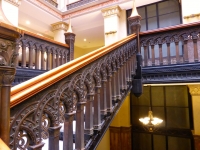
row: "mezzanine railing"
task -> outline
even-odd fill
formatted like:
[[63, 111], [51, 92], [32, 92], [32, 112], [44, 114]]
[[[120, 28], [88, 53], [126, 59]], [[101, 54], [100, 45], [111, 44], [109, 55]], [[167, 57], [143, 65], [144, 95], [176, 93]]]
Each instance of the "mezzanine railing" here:
[[[11, 110], [10, 139], [10, 148], [14, 150], [19, 149], [26, 149], [26, 148], [34, 150], [42, 149], [43, 145], [43, 139], [49, 139], [49, 150], [59, 150], [59, 143], [60, 123], [64, 123], [63, 142], [63, 150], [73, 150], [73, 132], [75, 132], [75, 149], [80, 150], [84, 148], [87, 149], [94, 149], [97, 145], [98, 141], [109, 124], [110, 120], [113, 118], [116, 111], [120, 106], [131, 87], [131, 81], [132, 77], [135, 73], [136, 59], [135, 60], [136, 44], [135, 35], [131, 35], [126, 38], [109, 46], [98, 49], [88, 54], [47, 72], [28, 81], [16, 86], [11, 89], [11, 100], [10, 104]], [[75, 117], [76, 129], [73, 131], [72, 123]]]
[[193, 22], [195, 23], [184, 24], [163, 28], [144, 32], [140, 33], [142, 54], [143, 54], [143, 67], [142, 71], [143, 83], [171, 83], [176, 82], [174, 83], [181, 82], [198, 82], [200, 78], [199, 76], [200, 74], [199, 70], [200, 70], [199, 64], [200, 56], [200, 26], [200, 22]]
[[200, 60], [200, 54], [199, 56], [200, 50], [200, 33], [200, 22], [194, 22], [194, 23], [178, 25], [164, 28], [152, 30], [140, 33], [140, 40], [143, 57], [143, 67], [153, 66], [166, 65], [176, 64], [187, 63], [199, 62]]
[[27, 31], [21, 30], [21, 37], [17, 39], [16, 46], [18, 50], [17, 61], [16, 63], [17, 67], [17, 72], [15, 76], [15, 78], [12, 84], [14, 86], [25, 81], [43, 73], [66, 63], [73, 59], [72, 55], [74, 55], [72, 48], [68, 44], [64, 44], [42, 36], [32, 33]]
[[70, 55], [69, 46], [66, 44], [60, 43], [55, 41], [36, 34], [31, 33], [27, 31], [22, 31], [22, 36], [18, 41], [19, 54], [18, 63], [18, 67], [23, 68], [35, 69], [40, 70], [50, 70], [70, 61]]

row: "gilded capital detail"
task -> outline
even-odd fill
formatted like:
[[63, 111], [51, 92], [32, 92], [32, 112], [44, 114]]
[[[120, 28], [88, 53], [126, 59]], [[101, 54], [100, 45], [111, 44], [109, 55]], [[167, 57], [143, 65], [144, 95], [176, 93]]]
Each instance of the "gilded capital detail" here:
[[114, 15], [118, 15], [116, 16], [120, 17], [121, 8], [117, 5], [118, 6], [115, 6], [107, 8], [101, 10], [102, 12], [103, 17], [108, 17]]
[[197, 95], [195, 96], [200, 95], [200, 85], [188, 85], [190, 94], [193, 96], [194, 96]]
[[56, 22], [58, 23], [51, 24], [51, 27], [52, 31], [61, 30], [65, 30], [66, 32], [68, 28], [68, 24], [64, 22]]

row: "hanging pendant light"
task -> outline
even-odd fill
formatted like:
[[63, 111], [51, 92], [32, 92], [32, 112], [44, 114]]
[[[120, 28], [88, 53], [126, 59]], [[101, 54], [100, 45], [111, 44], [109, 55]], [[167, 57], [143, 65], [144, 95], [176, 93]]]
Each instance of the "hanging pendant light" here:
[[153, 112], [150, 110], [148, 113], [148, 117], [140, 118], [139, 121], [141, 122], [148, 128], [149, 132], [153, 132], [154, 127], [162, 123], [163, 121], [164, 120], [154, 117], [153, 116]]

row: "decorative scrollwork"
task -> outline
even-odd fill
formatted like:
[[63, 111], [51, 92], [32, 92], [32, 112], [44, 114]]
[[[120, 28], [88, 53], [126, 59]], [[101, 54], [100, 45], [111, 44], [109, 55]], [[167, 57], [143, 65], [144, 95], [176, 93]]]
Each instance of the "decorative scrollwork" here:
[[17, 137], [19, 138], [17, 138], [18, 140], [17, 144], [18, 142], [18, 149], [22, 150], [26, 149], [29, 145], [30, 140], [27, 133], [24, 131], [20, 130]]
[[190, 39], [195, 39], [199, 38], [200, 29], [198, 27], [196, 28], [192, 27], [194, 28], [187, 28], [184, 30], [180, 30], [170, 31], [159, 33], [149, 35], [141, 36], [141, 38], [140, 42], [142, 47], [144, 47], [148, 45], [153, 45], [169, 43], [183, 41], [188, 41]]
[[47, 139], [49, 136], [48, 129], [50, 126], [50, 119], [49, 119], [47, 114], [43, 114], [42, 117], [42, 122], [41, 120], [42, 126], [42, 130], [41, 135], [43, 139]]
[[[102, 86], [102, 81], [107, 81], [107, 79], [112, 77], [113, 71], [115, 71], [122, 66], [127, 62], [131, 55], [135, 54], [135, 48], [132, 48], [136, 41], [131, 41], [106, 55], [94, 62], [63, 79], [34, 96], [28, 99], [23, 105], [20, 104], [14, 107], [17, 109], [10, 110], [12, 111], [11, 130], [11, 142], [10, 146], [12, 150], [19, 149], [29, 148], [30, 146], [40, 144], [42, 140], [48, 138], [49, 134], [48, 129], [51, 127], [55, 127], [64, 122], [65, 119], [63, 115], [73, 113], [77, 110], [77, 104], [80, 104], [80, 102], [85, 102], [92, 95], [96, 94], [95, 89], [99, 91]], [[59, 49], [53, 48], [52, 48], [55, 54], [55, 50], [58, 56], [60, 52]], [[46, 45], [42, 45], [45, 46], [41, 49], [46, 49]], [[27, 39], [28, 42], [31, 39]], [[17, 137], [20, 136], [21, 138]]]
[[59, 123], [64, 123], [65, 117], [64, 119], [64, 115], [66, 111], [64, 104], [61, 102], [60, 101], [59, 110]]

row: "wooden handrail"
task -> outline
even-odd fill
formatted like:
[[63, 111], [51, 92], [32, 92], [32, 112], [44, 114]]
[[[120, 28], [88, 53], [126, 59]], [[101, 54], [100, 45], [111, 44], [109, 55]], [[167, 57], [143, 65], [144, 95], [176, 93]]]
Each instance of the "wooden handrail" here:
[[36, 34], [25, 30], [23, 30], [21, 31], [22, 35], [26, 34], [33, 37], [46, 41], [59, 45], [64, 47], [69, 48], [69, 45], [68, 44], [64, 44], [53, 40], [49, 38], [42, 36]]
[[[2, 27], [16, 32], [17, 33], [18, 33], [22, 35], [26, 34], [39, 39], [53, 43], [61, 46], [69, 48], [69, 45], [68, 44], [64, 44], [53, 40], [49, 38], [41, 36], [36, 34], [22, 29], [17, 27], [12, 26], [8, 24], [1, 22], [0, 23], [0, 27]], [[14, 36], [16, 35], [11, 35]]]
[[11, 89], [11, 97], [10, 106], [11, 108], [29, 98], [39, 92], [69, 75], [81, 68], [92, 62], [96, 60], [115, 49], [116, 48], [128, 42], [136, 37], [136, 36], [137, 35], [133, 34], [123, 39], [108, 46], [100, 48], [94, 51], [67, 63], [54, 69], [34, 78], [16, 86], [12, 88]]
[[[15, 39], [19, 38], [19, 37], [21, 34], [22, 30], [16, 27], [12, 26], [8, 24], [6, 24], [2, 22], [0, 22], [0, 28], [6, 29], [4, 30], [0, 30], [0, 37], [11, 40], [15, 40]], [[6, 35], [5, 33], [6, 31]]]
[[161, 32], [171, 31], [172, 30], [176, 30], [184, 28], [192, 27], [195, 26], [200, 25], [200, 21], [191, 23], [185, 24], [183, 24], [172, 26], [167, 27], [163, 28], [156, 29], [152, 30], [144, 31], [145, 32], [140, 32], [141, 37], [143, 35], [153, 34]]
[[0, 150], [10, 150], [10, 148], [3, 142], [1, 138], [0, 139]]

